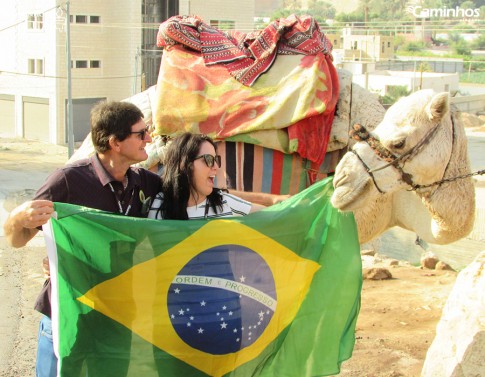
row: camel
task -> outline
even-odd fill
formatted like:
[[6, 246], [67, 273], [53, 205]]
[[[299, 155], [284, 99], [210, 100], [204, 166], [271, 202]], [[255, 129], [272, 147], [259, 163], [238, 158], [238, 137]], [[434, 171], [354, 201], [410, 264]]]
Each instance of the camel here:
[[[431, 184], [471, 173], [465, 131], [458, 112], [450, 108], [449, 93], [435, 93], [430, 90], [421, 90], [401, 99], [388, 109], [381, 123], [368, 135], [363, 128], [356, 127], [358, 135], [362, 134], [361, 140], [354, 144], [352, 151], [347, 152], [337, 166], [334, 179], [334, 192], [331, 199], [332, 205], [342, 211], [353, 211], [358, 227], [360, 243], [368, 242], [393, 226], [398, 226], [414, 232], [427, 243], [448, 244], [466, 236], [473, 229], [475, 205], [474, 185], [470, 177], [432, 185]], [[394, 164], [387, 163], [396, 159]]]

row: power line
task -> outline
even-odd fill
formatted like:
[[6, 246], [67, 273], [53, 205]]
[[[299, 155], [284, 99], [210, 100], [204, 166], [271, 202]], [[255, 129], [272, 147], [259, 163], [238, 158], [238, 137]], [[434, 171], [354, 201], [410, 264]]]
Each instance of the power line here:
[[[2, 32], [9, 29], [17, 26], [23, 23], [28, 21], [27, 17], [26, 19], [21, 20], [16, 23], [6, 27], [2, 29], [0, 29], [0, 32]], [[54, 7], [53, 7], [41, 12], [37, 12], [36, 14], [43, 14], [48, 12], [54, 9], [60, 8], [58, 7], [60, 6], [56, 6]]]
[[[0, 70], [0, 73], [17, 76], [26, 76], [34, 78], [42, 78], [63, 79], [67, 79], [67, 76], [61, 76], [38, 74], [9, 71]], [[119, 79], [132, 78], [136, 77], [138, 78], [143, 75], [123, 75], [121, 76], [90, 76], [76, 77], [72, 77], [73, 80], [83, 80], [87, 79], [94, 80]]]

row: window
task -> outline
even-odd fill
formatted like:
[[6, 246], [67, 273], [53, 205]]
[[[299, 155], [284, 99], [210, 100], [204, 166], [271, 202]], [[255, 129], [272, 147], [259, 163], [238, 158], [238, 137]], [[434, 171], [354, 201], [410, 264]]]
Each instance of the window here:
[[88, 66], [88, 61], [86, 60], [76, 60], [75, 63], [75, 68], [87, 68]]
[[388, 42], [387, 45], [388, 48], [392, 47], [391, 46], [391, 42]]
[[29, 74], [39, 75], [43, 75], [44, 73], [44, 63], [43, 59], [28, 59], [28, 69], [27, 69]]
[[100, 65], [100, 60], [91, 60], [90, 63], [90, 68], [100, 68], [101, 64]]
[[34, 28], [35, 16], [36, 15], [30, 14], [27, 17], [27, 25], [28, 29], [32, 29]]
[[44, 73], [43, 66], [43, 60], [41, 59], [36, 59], [36, 74], [42, 74]]
[[386, 43], [382, 42], [381, 47], [381, 52], [384, 53], [385, 51], [385, 44]]
[[222, 30], [234, 30], [235, 28], [235, 23], [234, 21], [222, 20], [223, 21], [219, 21], [219, 28]]
[[235, 23], [234, 21], [222, 20], [210, 20], [210, 26], [217, 28], [220, 30], [234, 30], [235, 28]]
[[35, 74], [35, 59], [28, 59], [28, 73], [31, 74]]
[[74, 15], [76, 16], [70, 15], [70, 22], [73, 23], [73, 22], [83, 24], [87, 24], [88, 22], [92, 24], [99, 24], [100, 22], [100, 16], [94, 15]]
[[43, 29], [43, 14], [37, 14], [36, 16], [37, 28], [39, 29]]
[[43, 29], [43, 14], [28, 14], [27, 17], [27, 28], [33, 30], [39, 30]]
[[76, 15], [75, 17], [76, 23], [87, 23], [88, 19], [89, 18], [85, 15]]

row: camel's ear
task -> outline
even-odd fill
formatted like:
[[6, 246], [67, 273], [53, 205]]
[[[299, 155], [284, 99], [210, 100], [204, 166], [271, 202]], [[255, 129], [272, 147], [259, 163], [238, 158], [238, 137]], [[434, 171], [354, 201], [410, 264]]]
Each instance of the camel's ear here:
[[438, 94], [433, 97], [429, 103], [426, 108], [426, 112], [429, 118], [433, 123], [437, 123], [441, 121], [445, 114], [449, 111], [450, 106], [449, 92], [443, 92]]

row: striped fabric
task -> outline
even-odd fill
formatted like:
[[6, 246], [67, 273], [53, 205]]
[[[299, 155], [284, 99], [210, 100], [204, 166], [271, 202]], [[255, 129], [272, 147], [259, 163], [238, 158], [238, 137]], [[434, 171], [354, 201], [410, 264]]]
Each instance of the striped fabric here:
[[323, 179], [333, 172], [344, 151], [340, 150], [326, 154], [324, 162], [319, 166], [295, 154], [287, 154], [252, 144], [225, 141], [218, 143], [218, 152], [222, 157], [222, 169], [227, 173], [228, 188], [242, 191], [270, 193], [275, 194], [296, 194], [315, 182]]

